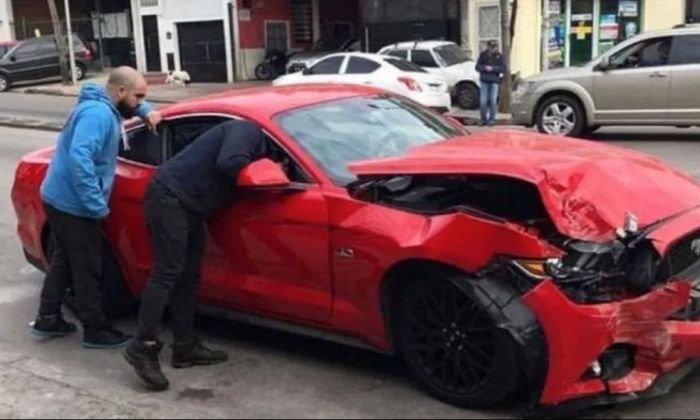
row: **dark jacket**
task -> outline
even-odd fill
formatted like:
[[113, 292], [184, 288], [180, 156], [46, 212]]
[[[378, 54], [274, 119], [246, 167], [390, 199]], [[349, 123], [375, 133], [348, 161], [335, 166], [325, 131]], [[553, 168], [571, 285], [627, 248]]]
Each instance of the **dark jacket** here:
[[[503, 55], [499, 52], [492, 54], [487, 50], [482, 52], [477, 62], [476, 69], [480, 74], [480, 81], [487, 83], [501, 83], [501, 76], [506, 70], [505, 60]], [[487, 72], [485, 68], [487, 66], [492, 66], [493, 70], [491, 72]]]
[[165, 185], [180, 201], [187, 210], [207, 218], [214, 212], [230, 204], [236, 191], [238, 175], [244, 167], [265, 156], [265, 136], [261, 129], [249, 122], [241, 121], [233, 121], [218, 125], [201, 135], [172, 159], [160, 166], [156, 172], [155, 179]]

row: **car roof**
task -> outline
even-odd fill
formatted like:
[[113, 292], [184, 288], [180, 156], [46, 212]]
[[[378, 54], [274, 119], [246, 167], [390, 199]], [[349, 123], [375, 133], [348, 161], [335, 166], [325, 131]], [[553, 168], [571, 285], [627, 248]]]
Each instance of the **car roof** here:
[[700, 24], [696, 24], [694, 25], [690, 24], [688, 25], [681, 25], [673, 28], [667, 29], [658, 30], [646, 32], [638, 36], [641, 38], [650, 38], [662, 36], [692, 35], [700, 35]]
[[186, 101], [170, 106], [163, 110], [166, 116], [188, 113], [232, 113], [246, 118], [262, 120], [269, 120], [277, 114], [294, 109], [301, 108], [327, 102], [355, 97], [375, 95], [383, 91], [368, 86], [336, 84], [301, 84], [288, 86], [270, 86], [240, 89], [234, 89], [221, 93]]
[[340, 53], [334, 53], [326, 55], [321, 59], [326, 59], [332, 57], [340, 57], [340, 56], [344, 57], [346, 56], [363, 58], [379, 62], [383, 62], [387, 59], [386, 55], [375, 53], [353, 52], [342, 52]]
[[380, 50], [389, 49], [411, 49], [420, 47], [421, 48], [426, 48], [431, 49], [447, 45], [454, 44], [454, 42], [441, 40], [431, 40], [427, 41], [417, 41], [403, 42], [387, 45]]

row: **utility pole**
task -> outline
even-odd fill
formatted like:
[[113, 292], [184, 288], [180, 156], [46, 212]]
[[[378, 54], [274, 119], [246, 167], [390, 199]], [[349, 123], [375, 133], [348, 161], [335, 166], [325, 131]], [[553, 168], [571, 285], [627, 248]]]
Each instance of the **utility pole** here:
[[549, 0], [543, 0], [542, 3], [542, 28], [541, 67], [541, 71], [545, 71], [549, 70], [549, 48], [550, 16], [549, 12], [550, 6]]
[[511, 31], [511, 13], [516, 13], [517, 4], [517, 0], [513, 4], [513, 11], [509, 14], [510, 4], [511, 0], [500, 0], [501, 22], [501, 33], [503, 53], [505, 64], [505, 76], [503, 82], [503, 86], [500, 104], [500, 110], [503, 112], [510, 112], [512, 89], [511, 64], [511, 44], [512, 40]]
[[68, 54], [65, 47], [65, 41], [63, 36], [63, 32], [60, 20], [56, 6], [55, 0], [47, 0], [52, 20], [54, 32], [54, 37], [56, 42], [63, 84], [66, 85], [70, 84], [71, 78], [69, 74], [67, 59]]
[[72, 85], [77, 85], [77, 78], [75, 58], [75, 51], [73, 39], [71, 17], [69, 0], [64, 0], [65, 13], [66, 17], [67, 29], [67, 35], [71, 76]]

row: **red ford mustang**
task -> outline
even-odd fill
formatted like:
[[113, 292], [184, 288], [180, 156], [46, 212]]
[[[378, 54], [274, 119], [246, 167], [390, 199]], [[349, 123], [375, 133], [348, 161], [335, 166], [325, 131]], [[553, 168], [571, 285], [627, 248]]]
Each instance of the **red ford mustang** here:
[[[591, 143], [509, 130], [469, 135], [457, 124], [404, 99], [363, 87], [333, 86], [301, 86], [237, 91], [175, 105], [164, 110], [165, 122], [157, 135], [133, 124], [119, 162], [111, 204], [112, 212], [104, 227], [107, 260], [106, 303], [113, 313], [132, 309], [152, 267], [152, 255], [144, 222], [142, 196], [155, 167], [173, 156], [213, 125], [231, 119], [250, 119], [265, 129], [279, 166], [264, 160], [250, 165], [239, 178], [239, 196], [234, 205], [211, 219], [199, 301], [203, 308], [245, 320], [402, 355], [420, 385], [436, 398], [465, 407], [488, 407], [524, 388], [531, 410], [570, 409], [592, 404], [606, 404], [664, 392], [694, 366], [700, 349], [700, 299], [694, 287], [700, 275], [700, 187], [693, 179], [641, 153]], [[19, 235], [28, 260], [43, 269], [49, 263], [52, 245], [38, 190], [53, 151], [49, 148], [27, 155], [18, 166], [13, 193]]]

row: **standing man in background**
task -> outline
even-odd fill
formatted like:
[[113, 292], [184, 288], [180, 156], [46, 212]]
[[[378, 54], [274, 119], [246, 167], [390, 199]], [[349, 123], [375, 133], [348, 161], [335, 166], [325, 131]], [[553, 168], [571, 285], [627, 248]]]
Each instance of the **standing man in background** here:
[[504, 56], [499, 50], [499, 45], [497, 41], [492, 40], [487, 43], [487, 49], [481, 53], [476, 66], [476, 70], [480, 73], [481, 89], [480, 94], [481, 126], [489, 125], [493, 125], [497, 115], [498, 107], [498, 102], [501, 80], [506, 68]]

